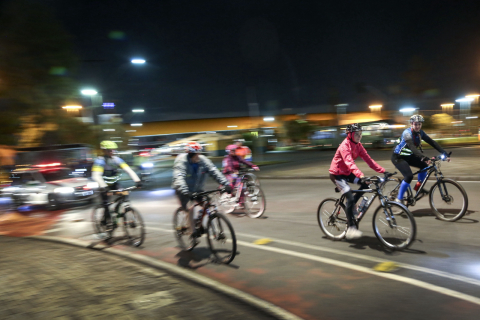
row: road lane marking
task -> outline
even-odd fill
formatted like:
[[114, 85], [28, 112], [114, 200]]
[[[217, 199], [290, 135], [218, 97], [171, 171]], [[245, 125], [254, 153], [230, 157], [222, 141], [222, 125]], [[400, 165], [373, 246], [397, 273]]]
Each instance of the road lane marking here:
[[279, 253], [305, 259], [319, 262], [336, 266], [381, 277], [392, 280], [412, 285], [431, 291], [466, 301], [480, 306], [480, 298], [479, 298], [453, 290], [435, 285], [422, 281], [390, 273], [381, 273], [368, 268], [349, 263], [336, 260], [288, 250], [267, 246], [260, 246], [246, 242], [237, 240], [237, 244], [257, 249]]
[[[365, 267], [346, 262], [299, 252], [268, 246], [261, 246], [251, 243], [239, 240], [238, 239], [236, 244], [256, 249], [268, 251], [296, 257], [319, 262], [336, 266], [356, 271], [361, 272], [388, 279], [412, 285], [431, 291], [466, 301], [480, 306], [480, 298], [479, 298], [453, 290], [435, 285], [422, 281], [390, 273], [381, 273], [370, 268]], [[151, 227], [150, 229], [169, 232], [173, 230], [160, 228]], [[378, 259], [382, 262], [387, 262], [386, 260]], [[400, 263], [399, 266], [403, 266]]]

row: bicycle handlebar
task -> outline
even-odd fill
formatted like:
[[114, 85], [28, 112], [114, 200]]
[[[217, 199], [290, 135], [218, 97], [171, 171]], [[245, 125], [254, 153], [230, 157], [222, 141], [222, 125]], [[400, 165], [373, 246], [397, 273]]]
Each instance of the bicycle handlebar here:
[[391, 173], [389, 172], [385, 172], [384, 175], [384, 177], [382, 178], [378, 176], [364, 177], [365, 182], [372, 182], [376, 183], [381, 182], [379, 183], [383, 182], [390, 177], [398, 173], [396, 172]]
[[436, 161], [446, 161], [447, 157], [448, 159], [452, 153], [452, 152], [448, 153], [447, 153], [445, 157], [445, 154], [440, 155], [440, 156], [433, 157], [429, 160]]
[[196, 199], [202, 196], [213, 193], [218, 192], [222, 192], [220, 193], [226, 192], [225, 188], [220, 188], [222, 189], [218, 189], [206, 191], [197, 193], [193, 193], [191, 197], [192, 199]]

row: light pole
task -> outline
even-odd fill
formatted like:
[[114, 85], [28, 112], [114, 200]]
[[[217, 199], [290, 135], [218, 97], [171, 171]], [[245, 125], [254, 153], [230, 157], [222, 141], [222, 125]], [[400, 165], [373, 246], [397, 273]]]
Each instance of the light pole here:
[[87, 96], [89, 96], [91, 101], [91, 106], [85, 108], [86, 112], [85, 113], [86, 117], [91, 119], [86, 120], [95, 124], [97, 124], [97, 122], [95, 108], [100, 107], [103, 101], [103, 98], [96, 90], [92, 89], [82, 89], [81, 91], [82, 95]]

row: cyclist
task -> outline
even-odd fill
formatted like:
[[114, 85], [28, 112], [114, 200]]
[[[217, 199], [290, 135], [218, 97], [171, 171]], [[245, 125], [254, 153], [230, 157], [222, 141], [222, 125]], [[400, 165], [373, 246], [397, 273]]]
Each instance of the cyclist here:
[[112, 141], [101, 141], [100, 146], [103, 151], [103, 156], [99, 156], [94, 162], [92, 169], [92, 179], [98, 183], [99, 185], [102, 203], [105, 209], [105, 213], [100, 224], [108, 226], [107, 221], [110, 223], [110, 214], [108, 206], [108, 190], [115, 190], [119, 189], [119, 182], [121, 175], [118, 169], [121, 169], [128, 173], [132, 180], [136, 183], [137, 187], [141, 187], [141, 181], [137, 175], [128, 165], [124, 160], [114, 155], [114, 150], [119, 149], [116, 143]]
[[[424, 121], [423, 116], [417, 114], [410, 117], [410, 121], [411, 127], [404, 130], [401, 137], [400, 142], [394, 149], [391, 160], [394, 165], [402, 174], [404, 178], [400, 186], [398, 194], [395, 200], [397, 202], [402, 203], [406, 191], [413, 179], [413, 174], [410, 166], [416, 167], [422, 169], [428, 166], [431, 162], [428, 157], [424, 156], [421, 144], [422, 139], [448, 158], [445, 159], [449, 162], [450, 160], [445, 151], [421, 129]], [[416, 188], [420, 185], [427, 175], [427, 171], [422, 171], [418, 173], [418, 180]], [[428, 194], [428, 191], [422, 190], [424, 194]]]
[[[193, 207], [187, 208], [188, 203], [191, 199], [193, 193], [202, 192], [205, 180], [205, 177], [207, 173], [215, 179], [219, 184], [223, 185], [228, 193], [231, 193], [231, 188], [228, 181], [225, 177], [208, 158], [200, 154], [203, 150], [203, 147], [197, 142], [188, 142], [185, 147], [185, 153], [179, 154], [174, 161], [172, 188], [175, 189], [176, 195], [183, 209], [189, 212], [189, 221], [192, 234], [192, 238], [196, 238], [202, 235], [196, 233], [193, 215]], [[195, 240], [195, 244], [197, 244], [198, 240]]]
[[232, 187], [234, 186], [235, 180], [239, 171], [242, 163], [249, 167], [255, 169], [253, 170], [259, 171], [258, 167], [249, 161], [245, 160], [242, 156], [237, 155], [237, 150], [242, 146], [234, 145], [228, 145], [225, 150], [227, 154], [224, 158], [222, 162], [223, 169], [222, 171]]
[[358, 230], [354, 222], [354, 207], [356, 203], [363, 194], [360, 193], [353, 194], [348, 183], [353, 183], [360, 184], [360, 190], [368, 188], [368, 185], [363, 181], [364, 175], [354, 162], [356, 158], [361, 157], [368, 165], [371, 168], [377, 172], [384, 173], [385, 169], [376, 163], [369, 155], [361, 143], [362, 132], [362, 128], [357, 122], [346, 127], [347, 136], [337, 149], [333, 159], [329, 170], [330, 174], [330, 178], [342, 194], [346, 194], [347, 203], [346, 206], [346, 211], [348, 227], [346, 234], [346, 239], [354, 239], [362, 237], [362, 232]]

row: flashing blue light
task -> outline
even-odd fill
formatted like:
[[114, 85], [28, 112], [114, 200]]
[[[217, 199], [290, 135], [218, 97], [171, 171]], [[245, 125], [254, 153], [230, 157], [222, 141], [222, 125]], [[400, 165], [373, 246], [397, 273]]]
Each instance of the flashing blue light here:
[[105, 108], [103, 109], [112, 109], [116, 106], [115, 105], [114, 103], [104, 103], [101, 105]]

